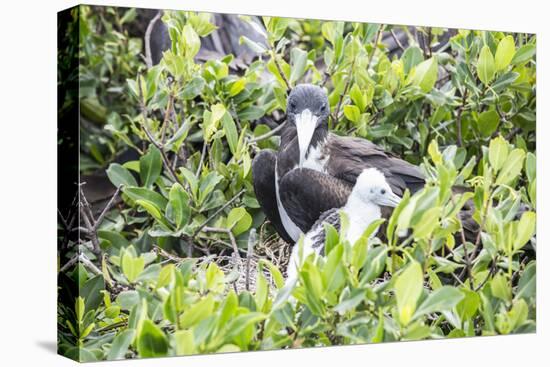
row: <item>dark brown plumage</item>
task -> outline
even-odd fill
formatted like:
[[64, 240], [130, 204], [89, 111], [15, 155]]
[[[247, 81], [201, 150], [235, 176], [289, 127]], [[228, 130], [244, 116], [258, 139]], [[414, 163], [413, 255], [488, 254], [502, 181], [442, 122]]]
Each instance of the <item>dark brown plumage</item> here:
[[292, 243], [293, 241], [286, 231], [281, 221], [277, 205], [275, 186], [275, 178], [276, 156], [274, 151], [267, 149], [260, 152], [255, 158], [252, 165], [252, 171], [254, 190], [257, 198], [263, 210], [267, 217], [281, 237], [287, 242]]

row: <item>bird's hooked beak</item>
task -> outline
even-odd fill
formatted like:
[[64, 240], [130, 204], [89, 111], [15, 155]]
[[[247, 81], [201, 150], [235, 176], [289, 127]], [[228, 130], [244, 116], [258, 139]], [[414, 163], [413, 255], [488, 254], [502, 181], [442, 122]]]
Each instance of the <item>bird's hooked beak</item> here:
[[306, 109], [296, 116], [296, 123], [298, 139], [300, 158], [300, 162], [299, 164], [301, 168], [304, 163], [309, 146], [318, 121], [318, 116], [316, 116], [308, 109]]
[[382, 206], [393, 207], [397, 207], [401, 200], [401, 198], [395, 194], [390, 190], [386, 194], [380, 197], [377, 204]]

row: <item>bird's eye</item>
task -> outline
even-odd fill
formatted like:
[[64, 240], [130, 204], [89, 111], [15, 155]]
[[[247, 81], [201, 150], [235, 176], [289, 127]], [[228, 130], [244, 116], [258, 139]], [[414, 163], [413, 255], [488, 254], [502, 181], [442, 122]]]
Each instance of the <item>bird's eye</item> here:
[[327, 107], [326, 103], [323, 103], [321, 106], [320, 110], [321, 112], [325, 112]]
[[295, 110], [297, 106], [296, 103], [297, 102], [291, 101], [290, 104], [290, 108], [291, 110]]
[[380, 193], [383, 195], [387, 192], [386, 191], [385, 189], [381, 189]]

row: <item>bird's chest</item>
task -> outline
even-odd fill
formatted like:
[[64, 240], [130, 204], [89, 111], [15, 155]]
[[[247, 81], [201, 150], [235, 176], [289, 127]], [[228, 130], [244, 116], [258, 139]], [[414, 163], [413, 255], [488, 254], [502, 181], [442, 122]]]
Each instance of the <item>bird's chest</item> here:
[[[310, 147], [305, 159], [302, 165], [302, 168], [306, 168], [314, 170], [319, 172], [326, 173], [326, 165], [328, 160], [328, 156], [325, 152], [323, 144], [319, 144], [314, 147]], [[295, 168], [299, 168], [299, 164], [295, 167]]]
[[[346, 211], [349, 222], [349, 226], [346, 233], [346, 239], [349, 243], [353, 245], [364, 233], [370, 224], [374, 221], [380, 218], [380, 209], [376, 207], [370, 207], [358, 206]], [[371, 237], [375, 235], [376, 231], [370, 235]]]

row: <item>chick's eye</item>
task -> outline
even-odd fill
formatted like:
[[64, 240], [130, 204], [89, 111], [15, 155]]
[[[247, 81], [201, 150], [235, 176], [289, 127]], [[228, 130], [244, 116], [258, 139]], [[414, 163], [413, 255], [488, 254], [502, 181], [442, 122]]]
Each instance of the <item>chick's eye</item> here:
[[295, 110], [297, 106], [295, 102], [293, 100], [292, 102], [291, 100], [290, 105], [291, 110]]
[[326, 103], [324, 103], [323, 105], [322, 103], [320, 110], [321, 112], [325, 112], [327, 107]]
[[383, 195], [387, 192], [386, 191], [385, 189], [381, 189], [380, 193]]

